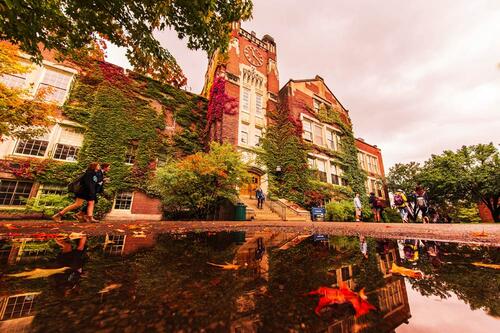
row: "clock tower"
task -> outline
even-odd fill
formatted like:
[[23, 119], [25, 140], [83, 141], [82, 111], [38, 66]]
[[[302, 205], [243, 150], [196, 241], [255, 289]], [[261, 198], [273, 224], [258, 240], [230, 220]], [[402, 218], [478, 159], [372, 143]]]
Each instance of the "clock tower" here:
[[202, 95], [208, 96], [214, 76], [224, 75], [225, 79], [225, 93], [237, 100], [237, 111], [233, 114], [223, 114], [221, 141], [233, 144], [242, 152], [243, 158], [253, 166], [250, 171], [252, 178], [251, 188], [242, 190], [242, 194], [251, 195], [255, 187], [261, 186], [266, 192], [265, 170], [255, 162], [255, 150], [260, 144], [261, 139], [265, 132], [267, 125], [267, 113], [274, 108], [278, 102], [279, 80], [276, 58], [276, 44], [271, 36], [265, 35], [261, 38], [256, 37], [255, 32], [249, 32], [241, 28], [239, 23], [233, 23], [229, 46], [226, 54], [222, 55], [216, 51], [210, 60], [206, 76], [205, 85]]

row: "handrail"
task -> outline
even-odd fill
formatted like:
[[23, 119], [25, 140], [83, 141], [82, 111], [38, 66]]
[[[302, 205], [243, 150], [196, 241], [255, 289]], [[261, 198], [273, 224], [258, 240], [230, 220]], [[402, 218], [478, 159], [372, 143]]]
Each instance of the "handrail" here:
[[284, 202], [282, 200], [284, 199], [279, 199], [277, 200], [266, 200], [265, 202], [271, 210], [275, 213], [280, 216], [283, 221], [286, 221], [288, 216], [289, 217], [291, 215], [295, 217], [303, 217], [307, 220], [310, 217], [309, 212], [306, 211], [300, 212], [290, 207]]

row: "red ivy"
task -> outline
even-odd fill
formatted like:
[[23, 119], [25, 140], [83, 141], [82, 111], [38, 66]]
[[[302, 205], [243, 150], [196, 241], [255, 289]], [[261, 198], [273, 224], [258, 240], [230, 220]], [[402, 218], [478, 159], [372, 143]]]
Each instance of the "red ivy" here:
[[227, 95], [225, 91], [226, 79], [222, 76], [216, 76], [210, 91], [210, 97], [208, 105], [207, 118], [207, 128], [210, 128], [212, 124], [222, 119], [223, 114], [236, 114], [238, 103], [237, 99], [233, 97]]
[[42, 173], [46, 169], [48, 162], [47, 160], [37, 160], [28, 159], [24, 160], [0, 160], [0, 171], [9, 173], [13, 174], [16, 178], [29, 179], [35, 179], [36, 175]]
[[102, 73], [104, 79], [114, 85], [120, 86], [120, 88], [126, 88], [132, 81], [125, 73], [123, 68], [113, 64], [105, 62], [99, 62], [99, 67]]

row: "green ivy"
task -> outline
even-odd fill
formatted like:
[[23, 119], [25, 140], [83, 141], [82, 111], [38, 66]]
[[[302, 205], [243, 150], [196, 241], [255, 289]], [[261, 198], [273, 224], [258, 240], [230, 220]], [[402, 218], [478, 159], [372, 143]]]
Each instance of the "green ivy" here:
[[329, 106], [326, 107], [322, 106], [316, 116], [321, 122], [338, 127], [341, 131], [340, 149], [338, 152], [330, 151], [329, 155], [338, 159], [340, 167], [342, 167], [344, 176], [353, 191], [359, 193], [362, 198], [366, 198], [365, 184], [366, 178], [367, 180], [366, 174], [360, 167], [358, 161], [358, 149], [356, 148], [354, 135], [350, 124], [346, 124], [341, 118], [339, 113]]

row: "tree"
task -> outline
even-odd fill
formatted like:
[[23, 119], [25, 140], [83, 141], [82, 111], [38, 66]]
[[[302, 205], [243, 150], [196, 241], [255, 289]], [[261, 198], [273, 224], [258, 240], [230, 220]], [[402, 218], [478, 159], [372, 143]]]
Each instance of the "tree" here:
[[417, 176], [421, 170], [420, 164], [416, 162], [410, 162], [405, 164], [403, 163], [397, 163], [389, 169], [388, 175], [386, 179], [388, 188], [392, 191], [397, 191], [395, 190], [401, 189], [407, 193], [411, 193], [415, 188], [417, 181]]
[[[12, 88], [7, 86], [0, 81], [0, 140], [7, 136], [19, 138], [26, 138], [35, 136], [45, 133], [45, 127], [51, 123], [49, 116], [55, 113], [56, 109], [56, 105], [43, 100], [48, 90], [39, 91], [35, 96], [30, 96], [28, 91], [20, 88]], [[7, 75], [23, 74], [30, 71], [30, 67], [19, 63], [19, 52], [17, 47], [5, 42], [0, 41], [0, 76]]]
[[262, 149], [259, 155], [259, 158], [267, 168], [269, 179], [269, 191], [271, 195], [281, 198], [285, 198], [300, 204], [305, 204], [305, 193], [309, 191], [310, 186], [309, 182], [311, 178], [311, 174], [308, 167], [307, 156], [307, 149], [301, 137], [302, 125], [293, 119], [286, 104], [281, 104], [274, 110], [268, 110], [269, 121], [269, 125], [265, 134], [262, 140]]
[[440, 155], [434, 155], [427, 161], [417, 177], [418, 181], [424, 186], [428, 188], [434, 200], [439, 203], [449, 202], [455, 204], [462, 204], [464, 203], [475, 204], [479, 202], [484, 203], [491, 213], [495, 222], [500, 222], [500, 208], [499, 204], [500, 192], [500, 155], [498, 149], [491, 143], [489, 144], [481, 144], [470, 146], [464, 146], [455, 152], [451, 151], [445, 151]]
[[212, 214], [220, 203], [225, 199], [235, 201], [238, 196], [238, 188], [244, 184], [247, 178], [246, 166], [241, 160], [240, 153], [236, 151], [234, 147], [228, 144], [211, 143], [209, 153], [200, 152], [186, 157], [178, 161], [173, 161], [158, 169], [152, 187], [159, 194], [166, 212], [174, 214], [189, 210], [194, 218], [206, 218]]
[[59, 0], [41, 1], [19, 0], [0, 0], [0, 40], [4, 40], [20, 45], [21, 50], [33, 56], [39, 62], [42, 58], [40, 44], [50, 50], [57, 50], [63, 55], [70, 55], [102, 37], [119, 46], [127, 47], [127, 56], [137, 71], [150, 74], [155, 78], [181, 86], [185, 84], [185, 79], [173, 56], [160, 43], [154, 36], [156, 30], [174, 29], [180, 39], [187, 38], [187, 46], [192, 49], [201, 49], [210, 53], [218, 48], [225, 49], [229, 42], [230, 23], [251, 18], [252, 2], [248, 0], [129, 0], [116, 0], [112, 1], [98, 0]]

